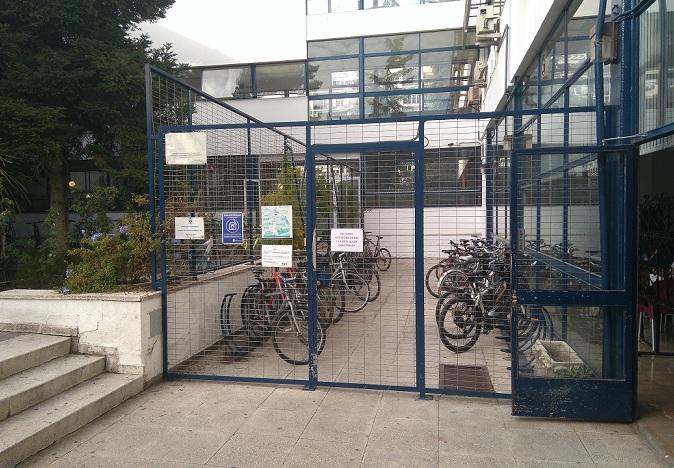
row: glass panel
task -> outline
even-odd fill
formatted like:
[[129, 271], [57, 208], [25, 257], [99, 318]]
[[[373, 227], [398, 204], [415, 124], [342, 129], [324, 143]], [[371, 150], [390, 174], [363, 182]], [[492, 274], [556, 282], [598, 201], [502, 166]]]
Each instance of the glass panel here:
[[456, 92], [433, 93], [422, 94], [423, 106], [422, 114], [438, 114], [464, 112], [472, 112], [476, 110], [468, 106], [467, 97], [467, 91], [454, 91]]
[[473, 66], [477, 57], [477, 50], [473, 49], [462, 50], [422, 53], [421, 57], [422, 65], [422, 88], [428, 88], [467, 85], [472, 81]]
[[426, 207], [481, 206], [481, 149], [478, 147], [468, 148], [425, 149], [425, 203]]
[[418, 114], [420, 109], [420, 103], [421, 99], [419, 94], [411, 94], [407, 95], [380, 96], [372, 97], [366, 97], [365, 106], [365, 113], [367, 117], [379, 117], [402, 116]]
[[400, 55], [369, 57], [365, 59], [365, 91], [385, 91], [397, 89], [411, 89], [418, 88], [418, 54], [406, 54]]
[[304, 71], [304, 63], [289, 63], [287, 64], [259, 65], [256, 68], [256, 90], [258, 96], [270, 95], [284, 96], [301, 95], [305, 94]]
[[310, 94], [314, 95], [325, 94], [348, 93], [355, 93], [359, 91], [359, 82], [358, 59], [345, 59], [340, 60], [310, 61], [308, 66]]
[[359, 52], [359, 40], [356, 38], [348, 38], [348, 39], [308, 42], [308, 54], [309, 58], [320, 57], [326, 57], [348, 55], [357, 55]]
[[596, 23], [596, 18], [573, 18], [568, 25], [568, 75], [570, 76], [583, 65], [586, 61], [590, 59], [590, 55], [593, 44], [589, 37], [590, 31]]
[[365, 199], [364, 203], [366, 208], [405, 208], [414, 206], [414, 177], [415, 167], [413, 154], [407, 152], [383, 152], [363, 155], [363, 168], [362, 173], [365, 177], [364, 188]]
[[474, 32], [465, 33], [465, 35], [461, 29], [456, 29], [452, 30], [448, 30], [428, 32], [424, 32], [420, 33], [420, 48], [423, 49], [439, 48], [454, 47], [460, 47], [466, 45], [474, 45], [475, 39]]
[[533, 109], [538, 107], [538, 62], [536, 58], [533, 63], [525, 74], [525, 79], [522, 104], [523, 109]]
[[340, 98], [336, 99], [331, 99], [309, 100], [309, 116], [310, 120], [337, 120], [359, 118], [359, 98]]
[[237, 68], [215, 69], [206, 69], [203, 71], [202, 86], [202, 90], [206, 93], [218, 98], [247, 98], [252, 97], [252, 92], [251, 73], [249, 67], [239, 67]]
[[541, 57], [542, 104], [545, 105], [547, 102], [562, 85], [566, 78], [565, 69], [564, 38], [564, 23], [560, 25], [552, 37], [553, 39], [547, 44]]
[[386, 36], [367, 37], [364, 39], [365, 53], [388, 52], [392, 52], [412, 50], [418, 50], [419, 46], [419, 36], [418, 32], [413, 34], [406, 34]]
[[605, 307], [588, 307], [522, 306], [519, 310], [519, 318], [522, 330], [518, 347], [518, 365], [520, 375], [550, 379], [620, 379], [624, 377], [624, 363], [620, 362], [611, 367], [616, 369], [612, 375], [605, 375], [604, 370], [604, 361], [618, 358], [618, 353], [608, 356], [604, 356], [604, 324], [608, 316], [613, 321], [623, 323], [625, 313], [620, 309]]

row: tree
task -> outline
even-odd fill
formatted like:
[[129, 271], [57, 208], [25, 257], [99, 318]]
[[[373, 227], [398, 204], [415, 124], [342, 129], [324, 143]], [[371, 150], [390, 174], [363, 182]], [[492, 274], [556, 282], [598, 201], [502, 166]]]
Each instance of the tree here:
[[36, 174], [45, 176], [49, 185], [50, 210], [54, 218], [52, 227], [59, 253], [65, 252], [68, 222], [67, 189], [67, 162], [72, 159], [93, 158], [104, 168], [120, 176], [120, 183], [136, 190], [141, 184], [136, 168], [144, 167], [144, 84], [142, 64], [148, 61], [169, 68], [178, 66], [168, 46], [153, 51], [148, 36], [133, 38], [129, 35], [141, 21], [153, 21], [163, 16], [174, 0], [61, 0], [57, 2], [40, 0], [0, 0], [0, 114], [3, 124], [0, 128], [0, 157], [19, 159], [24, 167], [30, 167]]
[[[377, 87], [382, 90], [389, 91], [397, 89], [402, 85], [414, 82], [416, 73], [414, 68], [406, 66], [416, 55], [409, 54], [407, 55], [392, 55], [387, 58], [385, 66], [383, 70], [370, 73], [370, 78]], [[403, 94], [393, 96], [377, 96], [372, 99], [371, 117], [390, 116], [401, 116], [405, 115], [404, 103], [406, 98]], [[387, 50], [396, 51], [402, 50], [404, 38], [400, 37], [394, 39], [386, 38]]]

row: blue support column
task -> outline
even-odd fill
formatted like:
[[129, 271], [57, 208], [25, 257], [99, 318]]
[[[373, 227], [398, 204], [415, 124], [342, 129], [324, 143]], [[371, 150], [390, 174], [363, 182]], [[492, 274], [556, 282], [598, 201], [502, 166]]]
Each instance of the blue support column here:
[[495, 233], [494, 226], [494, 185], [493, 162], [494, 161], [493, 154], [494, 150], [493, 145], [493, 130], [488, 130], [486, 138], [484, 168], [485, 178], [485, 182], [486, 230], [486, 234], [489, 239], [493, 238]]
[[162, 315], [162, 372], [165, 379], [168, 373], [168, 293], [167, 262], [165, 228], [165, 201], [164, 178], [164, 134], [160, 133], [157, 140], [158, 150], [158, 156], [159, 208], [159, 233], [161, 241], [160, 248], [161, 297]]
[[424, 141], [425, 143], [424, 122], [420, 122], [418, 129], [418, 142], [414, 150], [415, 170], [415, 196], [414, 200], [415, 210], [415, 306], [416, 318], [415, 322], [416, 346], [416, 387], [421, 399], [426, 398], [425, 365], [425, 314], [424, 295], [425, 289], [424, 266], [424, 225], [425, 183], [424, 179], [425, 169]]
[[[510, 162], [510, 216], [511, 284], [511, 289], [516, 293], [518, 285], [518, 269], [517, 260], [519, 253], [519, 229], [520, 215], [519, 186], [519, 170], [518, 151], [521, 147], [521, 137], [522, 117], [520, 113], [522, 108], [522, 92], [521, 83], [516, 79], [513, 94], [515, 115], [513, 121], [512, 148]], [[518, 346], [518, 321], [519, 309], [516, 303], [512, 308], [510, 330], [511, 328], [511, 381], [512, 393], [516, 392], [519, 363]]]
[[318, 379], [317, 358], [317, 329], [318, 325], [317, 308], [317, 280], [314, 249], [315, 251], [316, 205], [316, 178], [315, 157], [311, 141], [311, 126], [306, 125], [306, 134], [305, 174], [307, 198], [306, 228], [305, 233], [307, 258], [308, 306], [309, 321], [308, 326], [309, 339], [308, 344], [309, 357], [307, 389], [312, 390], [316, 388]]
[[[150, 225], [151, 232], [154, 237], [157, 233], [156, 220], [155, 191], [154, 141], [153, 122], [153, 107], [152, 84], [152, 72], [149, 64], [145, 64], [144, 68], [145, 78], [146, 134], [147, 167], [148, 175], [148, 185], [149, 203]], [[158, 289], [157, 274], [157, 253], [154, 251], [150, 253], [150, 268], [152, 288]]]

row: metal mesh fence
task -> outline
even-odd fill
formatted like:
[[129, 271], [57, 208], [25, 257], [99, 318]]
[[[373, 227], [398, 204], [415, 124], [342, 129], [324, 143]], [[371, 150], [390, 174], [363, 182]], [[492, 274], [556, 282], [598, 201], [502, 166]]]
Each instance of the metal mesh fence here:
[[[297, 123], [290, 127], [271, 127], [159, 74], [153, 79], [156, 189], [164, 248], [161, 272], [167, 293], [167, 365], [171, 373], [303, 383], [312, 377], [323, 384], [419, 389], [442, 392], [511, 393], [512, 340], [520, 372], [531, 376], [587, 378], [603, 374], [602, 339], [604, 316], [623, 312], [603, 307], [513, 305], [513, 291], [590, 292], [610, 289], [603, 251], [602, 167], [622, 165], [622, 155], [588, 152], [594, 141], [594, 114], [567, 111], [507, 112], [492, 116], [478, 114], [367, 123]], [[204, 164], [168, 164], [166, 157], [167, 134], [204, 134], [207, 158]], [[203, 223], [203, 231], [193, 239], [178, 233], [178, 225]], [[572, 361], [562, 372], [549, 361]], [[315, 265], [316, 284], [310, 278], [307, 263]], [[309, 308], [310, 291], [315, 292], [316, 309]], [[515, 254], [511, 251], [514, 227], [518, 242]], [[307, 244], [312, 246], [316, 258], [307, 258]], [[315, 236], [306, 228], [315, 225]]]

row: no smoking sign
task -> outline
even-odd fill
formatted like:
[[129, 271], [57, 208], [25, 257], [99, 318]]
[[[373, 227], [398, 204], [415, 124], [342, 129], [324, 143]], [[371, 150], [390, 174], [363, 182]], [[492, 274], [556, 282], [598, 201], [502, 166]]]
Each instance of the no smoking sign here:
[[222, 213], [222, 243], [225, 245], [243, 245], [243, 230], [244, 226], [243, 217], [243, 213], [239, 212], [234, 213]]

